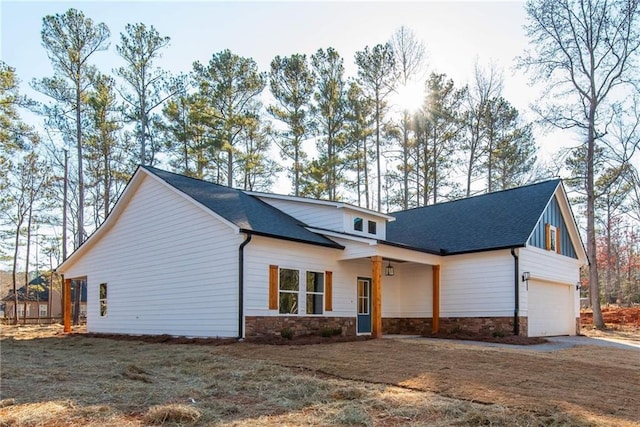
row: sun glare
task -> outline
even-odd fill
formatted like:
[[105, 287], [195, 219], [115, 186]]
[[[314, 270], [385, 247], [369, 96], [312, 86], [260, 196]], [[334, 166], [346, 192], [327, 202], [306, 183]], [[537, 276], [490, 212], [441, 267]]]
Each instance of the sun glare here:
[[411, 112], [414, 112], [418, 110], [422, 107], [424, 100], [424, 87], [423, 83], [413, 82], [409, 82], [408, 84], [400, 87], [395, 95], [394, 103], [398, 105], [403, 110]]

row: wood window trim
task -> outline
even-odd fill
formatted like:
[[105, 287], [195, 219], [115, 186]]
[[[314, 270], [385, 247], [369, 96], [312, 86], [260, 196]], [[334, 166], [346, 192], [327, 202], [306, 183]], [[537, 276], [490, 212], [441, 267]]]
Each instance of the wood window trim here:
[[276, 265], [269, 265], [269, 298], [268, 305], [270, 310], [278, 310], [278, 306], [279, 288], [278, 284], [279, 280], [279, 267]]
[[[278, 310], [279, 292], [279, 265], [269, 265], [269, 300], [268, 302], [270, 310]], [[324, 297], [325, 301], [324, 312], [333, 311], [333, 305], [332, 278], [333, 276], [332, 271], [325, 271], [325, 293]]]
[[328, 311], [333, 311], [332, 304], [332, 271], [325, 271], [325, 312]]

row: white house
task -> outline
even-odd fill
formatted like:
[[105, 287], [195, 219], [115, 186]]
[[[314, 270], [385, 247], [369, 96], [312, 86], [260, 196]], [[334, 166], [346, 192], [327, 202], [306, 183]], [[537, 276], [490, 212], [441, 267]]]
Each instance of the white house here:
[[67, 280], [86, 280], [88, 291], [87, 330], [94, 333], [155, 334], [207, 337], [247, 337], [281, 333], [285, 328], [298, 335], [339, 329], [345, 335], [415, 334], [464, 328], [477, 333], [501, 332], [535, 336], [576, 334], [579, 323], [579, 268], [588, 262], [560, 179], [392, 214], [383, 214], [343, 203], [237, 190], [146, 166], [138, 168], [105, 223], [57, 269]]

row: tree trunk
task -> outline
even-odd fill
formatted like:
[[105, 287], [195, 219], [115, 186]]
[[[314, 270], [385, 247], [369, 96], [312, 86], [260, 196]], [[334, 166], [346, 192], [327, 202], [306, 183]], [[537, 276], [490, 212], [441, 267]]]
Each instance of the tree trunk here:
[[[596, 106], [592, 100], [589, 115], [589, 122], [587, 148], [587, 180], [586, 184], [587, 202], [587, 255], [589, 259], [589, 287], [593, 313], [593, 322], [597, 329], [604, 329], [605, 326], [602, 315], [600, 301], [600, 293], [596, 258], [597, 254], [596, 249], [595, 218], [595, 194], [594, 171], [595, 131], [594, 127]], [[595, 96], [590, 99], [594, 100]]]
[[376, 145], [377, 167], [377, 210], [381, 212], [381, 185], [382, 181], [381, 170], [380, 147], [380, 113], [381, 115], [380, 107], [380, 103], [379, 94], [376, 90]]
[[64, 153], [64, 166], [63, 189], [63, 193], [62, 226], [62, 257], [63, 261], [67, 259], [67, 225], [68, 217], [67, 219], [68, 191], [68, 152], [65, 148]]
[[408, 209], [408, 205], [409, 191], [408, 187], [409, 183], [408, 171], [409, 153], [409, 144], [408, 129], [409, 121], [407, 112], [405, 110], [403, 120], [403, 198], [402, 196], [403, 207], [406, 211]]
[[[76, 129], [77, 145], [78, 167], [78, 196], [77, 229], [76, 247], [78, 247], [84, 242], [84, 191], [83, 168], [82, 130], [81, 117], [81, 84], [79, 76], [76, 85]], [[81, 74], [78, 71], [78, 76]]]
[[31, 232], [32, 218], [33, 194], [30, 194], [29, 201], [30, 205], [29, 206], [27, 224], [27, 235], [25, 263], [24, 284], [25, 293], [24, 302], [24, 308], [23, 323], [26, 323], [27, 311], [28, 304], [29, 298], [29, 269], [30, 247]]

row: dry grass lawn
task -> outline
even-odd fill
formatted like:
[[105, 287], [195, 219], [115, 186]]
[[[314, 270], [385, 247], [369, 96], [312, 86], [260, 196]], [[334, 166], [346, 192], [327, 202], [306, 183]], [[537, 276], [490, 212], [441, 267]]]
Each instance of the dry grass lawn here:
[[607, 348], [579, 347], [547, 353], [516, 349], [492, 348], [425, 339], [381, 340], [302, 346], [276, 346], [241, 343], [228, 345], [157, 344], [60, 334], [61, 327], [2, 327], [1, 343], [0, 426], [127, 426], [160, 425], [202, 426], [209, 425], [422, 425], [437, 426], [462, 425], [527, 426], [640, 425], [640, 351]]

